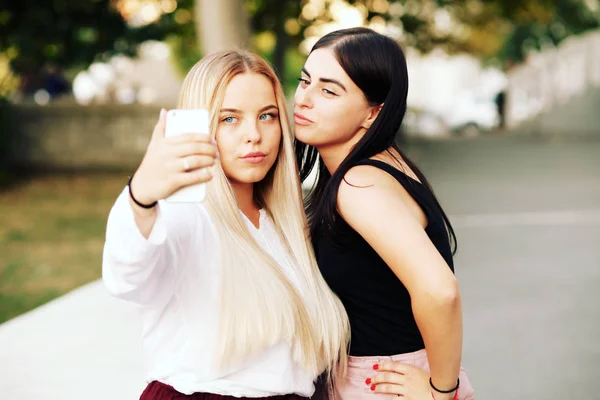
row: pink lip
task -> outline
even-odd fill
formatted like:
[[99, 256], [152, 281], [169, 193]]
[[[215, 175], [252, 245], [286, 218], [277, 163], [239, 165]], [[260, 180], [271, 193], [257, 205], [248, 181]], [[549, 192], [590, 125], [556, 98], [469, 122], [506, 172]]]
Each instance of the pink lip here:
[[265, 153], [259, 152], [251, 152], [242, 157], [242, 160], [249, 163], [253, 164], [257, 164], [262, 162], [266, 157]]
[[302, 125], [309, 125], [313, 123], [313, 121], [309, 119], [298, 113], [294, 113], [294, 118], [295, 124]]

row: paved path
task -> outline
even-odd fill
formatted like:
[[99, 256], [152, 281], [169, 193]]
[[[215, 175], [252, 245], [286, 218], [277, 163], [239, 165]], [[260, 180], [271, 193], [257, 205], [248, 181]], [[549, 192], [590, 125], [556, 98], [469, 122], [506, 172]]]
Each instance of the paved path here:
[[597, 388], [600, 371], [600, 133], [595, 137], [576, 137], [568, 139], [519, 137], [423, 144], [411, 149], [431, 180], [457, 231], [459, 242], [456, 266], [463, 294], [465, 322], [464, 363], [477, 390], [479, 400], [525, 399], [543, 400], [558, 399], [600, 399], [600, 393]]
[[109, 296], [100, 282], [95, 282], [78, 289], [27, 314], [12, 320], [0, 326], [0, 400], [130, 400], [138, 398], [145, 385], [144, 377], [145, 373], [143, 356], [140, 343], [139, 320], [134, 307]]
[[[464, 297], [465, 325], [464, 363], [481, 400], [532, 399], [600, 399], [598, 380], [600, 376], [600, 167], [600, 134], [568, 138], [519, 136], [433, 142], [410, 145], [409, 151], [429, 177], [455, 225], [459, 238], [456, 266]], [[11, 400], [128, 400], [137, 398], [144, 385], [144, 370], [139, 338], [139, 322], [133, 307], [109, 297], [98, 283], [93, 283], [0, 327], [0, 398]]]

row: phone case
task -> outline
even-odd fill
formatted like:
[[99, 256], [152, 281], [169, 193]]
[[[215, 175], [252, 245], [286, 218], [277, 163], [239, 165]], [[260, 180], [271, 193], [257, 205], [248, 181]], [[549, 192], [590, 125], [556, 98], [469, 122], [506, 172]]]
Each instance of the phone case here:
[[[203, 109], [174, 109], [167, 112], [165, 136], [170, 137], [182, 134], [191, 133], [202, 133], [209, 134], [209, 115], [207, 110]], [[180, 189], [164, 200], [173, 203], [194, 203], [201, 202], [205, 199], [206, 184], [196, 184]]]

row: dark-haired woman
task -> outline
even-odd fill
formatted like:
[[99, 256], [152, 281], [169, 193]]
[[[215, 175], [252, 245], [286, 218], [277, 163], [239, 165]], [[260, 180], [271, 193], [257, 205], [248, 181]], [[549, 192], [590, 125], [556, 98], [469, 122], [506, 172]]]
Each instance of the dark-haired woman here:
[[351, 330], [350, 356], [346, 377], [337, 377], [329, 396], [338, 400], [381, 399], [394, 394], [414, 400], [474, 399], [474, 392], [461, 365], [462, 341], [462, 314], [460, 290], [454, 274], [452, 245], [456, 243], [453, 229], [425, 177], [394, 143], [405, 113], [408, 88], [407, 66], [403, 52], [394, 40], [365, 28], [353, 28], [330, 33], [317, 42], [306, 61], [295, 96], [295, 128], [297, 157], [303, 180], [314, 167], [319, 168], [317, 182], [307, 201], [311, 233], [320, 268], [329, 285], [343, 302], [350, 320]]

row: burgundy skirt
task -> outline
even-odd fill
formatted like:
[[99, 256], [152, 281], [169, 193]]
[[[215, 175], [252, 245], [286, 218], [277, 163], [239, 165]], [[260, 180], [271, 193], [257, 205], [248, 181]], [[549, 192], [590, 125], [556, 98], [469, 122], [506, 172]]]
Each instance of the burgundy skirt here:
[[141, 396], [139, 400], [233, 400], [246, 399], [257, 400], [261, 399], [278, 400], [306, 400], [307, 398], [295, 394], [291, 394], [257, 398], [239, 397], [209, 393], [194, 393], [190, 395], [187, 395], [180, 393], [171, 386], [170, 386], [158, 381], [154, 381], [148, 384]]

